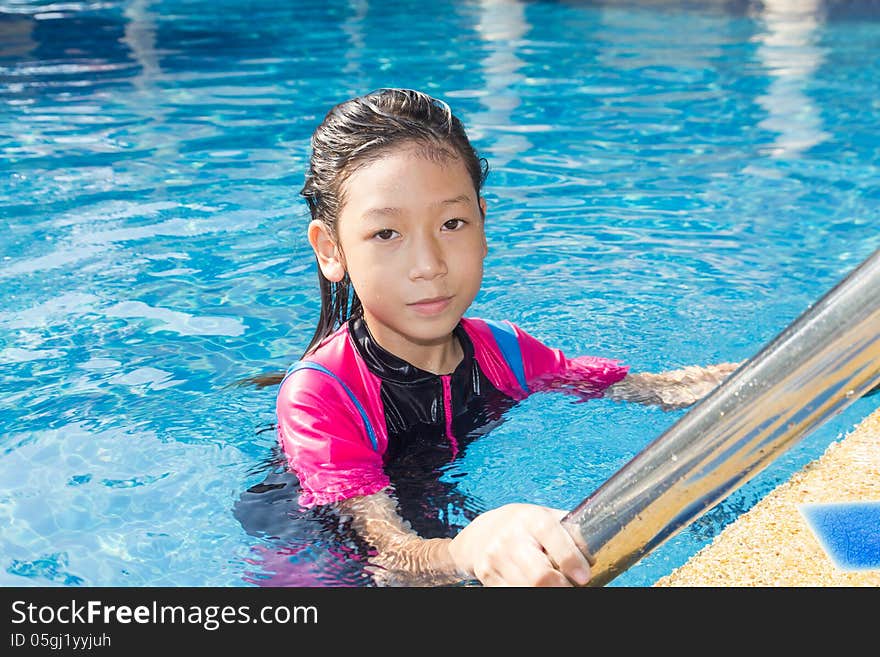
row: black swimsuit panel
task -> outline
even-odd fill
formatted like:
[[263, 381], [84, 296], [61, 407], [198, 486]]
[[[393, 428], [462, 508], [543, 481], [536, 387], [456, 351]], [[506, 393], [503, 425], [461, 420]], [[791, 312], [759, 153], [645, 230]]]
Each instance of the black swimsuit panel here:
[[375, 342], [362, 318], [350, 319], [349, 331], [356, 348], [371, 372], [381, 379], [381, 396], [388, 434], [388, 446], [384, 459], [387, 466], [411, 456], [414, 449], [423, 457], [425, 451], [436, 452], [442, 461], [449, 461], [456, 449], [461, 449], [477, 435], [483, 434], [501, 418], [502, 413], [514, 404], [514, 400], [497, 389], [481, 371], [475, 358], [473, 343], [460, 324], [452, 332], [460, 343], [464, 356], [450, 376], [453, 444], [446, 435], [446, 417], [442, 376], [418, 368], [385, 350]]

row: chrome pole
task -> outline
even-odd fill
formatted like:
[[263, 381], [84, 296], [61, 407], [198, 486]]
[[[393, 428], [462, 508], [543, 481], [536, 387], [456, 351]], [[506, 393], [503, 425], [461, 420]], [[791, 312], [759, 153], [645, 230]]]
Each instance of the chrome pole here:
[[739, 487], [754, 477], [789, 447], [880, 383], [880, 248], [727, 379], [563, 518], [562, 522], [593, 565], [593, 586], [606, 584]]

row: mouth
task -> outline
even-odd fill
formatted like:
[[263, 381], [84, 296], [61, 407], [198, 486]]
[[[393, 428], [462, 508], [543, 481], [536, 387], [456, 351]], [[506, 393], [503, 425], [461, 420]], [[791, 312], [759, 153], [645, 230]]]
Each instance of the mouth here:
[[425, 315], [435, 315], [440, 313], [448, 307], [452, 300], [452, 296], [441, 296], [422, 299], [407, 305], [418, 313]]

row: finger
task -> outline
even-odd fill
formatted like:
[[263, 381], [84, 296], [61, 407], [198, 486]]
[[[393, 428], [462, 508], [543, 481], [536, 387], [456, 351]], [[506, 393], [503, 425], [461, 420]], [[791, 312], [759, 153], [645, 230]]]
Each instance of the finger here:
[[478, 578], [483, 585], [489, 587], [504, 587], [527, 586], [527, 571], [521, 567], [519, 561], [514, 559], [511, 554], [506, 561], [496, 567], [488, 568], [478, 574]]
[[590, 564], [586, 557], [580, 550], [570, 535], [560, 523], [556, 522], [546, 528], [541, 537], [541, 541], [548, 558], [560, 573], [571, 583], [582, 586], [588, 583], [591, 575]]
[[548, 553], [536, 542], [532, 542], [525, 545], [513, 555], [505, 576], [506, 581], [515, 586], [544, 587], [571, 587], [572, 583], [559, 569]]
[[484, 586], [532, 587], [541, 586], [552, 586], [561, 587], [572, 586], [571, 582], [560, 572], [539, 543], [533, 536], [505, 551], [503, 558], [481, 561], [476, 572], [478, 578]]

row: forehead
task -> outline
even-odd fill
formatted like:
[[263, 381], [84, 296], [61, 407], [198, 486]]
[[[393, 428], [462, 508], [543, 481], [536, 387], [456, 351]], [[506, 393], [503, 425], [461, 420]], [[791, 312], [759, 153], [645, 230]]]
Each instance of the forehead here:
[[463, 196], [476, 202], [477, 193], [463, 159], [449, 150], [417, 144], [411, 144], [380, 153], [377, 157], [363, 163], [348, 176], [342, 186], [343, 209], [350, 206], [400, 207], [434, 203]]

